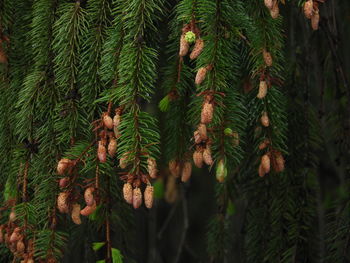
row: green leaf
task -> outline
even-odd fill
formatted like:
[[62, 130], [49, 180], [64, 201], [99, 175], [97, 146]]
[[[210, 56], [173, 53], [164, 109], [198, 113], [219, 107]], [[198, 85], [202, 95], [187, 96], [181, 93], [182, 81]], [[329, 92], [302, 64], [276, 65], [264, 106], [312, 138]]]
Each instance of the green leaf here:
[[105, 242], [94, 242], [92, 245], [93, 250], [96, 251], [97, 251], [102, 248], [105, 244]]
[[123, 263], [123, 256], [122, 256], [120, 251], [118, 249], [114, 248], [112, 248], [112, 259], [113, 261], [111, 262], [116, 263]]

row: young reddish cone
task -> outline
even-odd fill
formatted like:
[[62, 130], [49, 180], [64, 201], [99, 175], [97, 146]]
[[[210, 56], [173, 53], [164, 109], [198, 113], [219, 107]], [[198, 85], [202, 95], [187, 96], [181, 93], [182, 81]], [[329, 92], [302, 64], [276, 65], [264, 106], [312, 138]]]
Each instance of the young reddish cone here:
[[102, 141], [99, 141], [98, 143], [98, 147], [97, 154], [98, 158], [101, 163], [105, 163], [107, 158], [106, 148]]
[[277, 152], [275, 156], [274, 168], [275, 172], [282, 172], [285, 168], [285, 161], [283, 155], [279, 152]]
[[264, 2], [265, 6], [269, 9], [272, 9], [273, 8], [274, 2], [273, 0], [264, 0]]
[[278, 18], [279, 14], [279, 6], [277, 1], [275, 0], [273, 6], [271, 10], [270, 8], [270, 14], [273, 19], [274, 19]]
[[108, 154], [112, 157], [114, 157], [116, 153], [117, 149], [117, 140], [114, 138], [110, 138], [108, 146]]
[[208, 146], [204, 149], [203, 154], [203, 159], [206, 164], [210, 166], [213, 164], [212, 156], [211, 154], [211, 150], [209, 146]]
[[153, 193], [154, 191], [153, 186], [149, 185], [148, 184], [144, 192], [144, 199], [145, 205], [148, 209], [152, 208], [153, 204]]
[[19, 241], [21, 236], [20, 233], [21, 229], [18, 227], [16, 227], [13, 232], [10, 236], [9, 241], [10, 243], [14, 243], [18, 241], [18, 239]]
[[63, 179], [62, 177], [59, 181], [59, 186], [60, 188], [64, 188], [68, 186], [66, 185], [68, 185], [70, 180], [69, 177], [64, 177]]
[[273, 63], [273, 60], [271, 55], [270, 52], [268, 52], [265, 48], [263, 51], [263, 57], [265, 64], [269, 67], [271, 67]]
[[22, 239], [18, 241], [16, 247], [16, 252], [20, 254], [20, 255], [24, 253], [25, 249], [25, 244], [23, 243], [23, 239]]
[[304, 14], [307, 19], [311, 19], [311, 18], [313, 14], [313, 0], [307, 0], [304, 5]]
[[202, 168], [203, 164], [203, 154], [200, 150], [196, 150], [193, 154], [193, 160], [196, 167], [201, 168]]
[[196, 144], [200, 144], [202, 140], [202, 139], [198, 130], [194, 131], [194, 140]]
[[113, 122], [112, 118], [107, 114], [109, 113], [104, 113], [103, 116], [103, 123], [105, 127], [109, 129], [113, 129]]
[[263, 142], [260, 143], [258, 148], [260, 149], [258, 150], [262, 150], [266, 148], [270, 143], [269, 139], [265, 138], [263, 141]]
[[116, 114], [113, 119], [113, 129], [114, 135], [117, 139], [118, 138], [120, 134], [119, 130], [120, 120], [121, 122], [121, 117], [118, 112], [117, 114], [116, 112]]
[[212, 122], [213, 116], [213, 110], [214, 112], [213, 104], [206, 101], [203, 105], [201, 113], [201, 123], [206, 124], [208, 124]]
[[69, 208], [67, 202], [67, 201], [69, 194], [68, 192], [63, 192], [59, 193], [59, 194], [57, 198], [57, 206], [58, 210], [62, 213], [68, 213]]
[[221, 159], [218, 163], [217, 165], [216, 172], [216, 178], [220, 183], [224, 182], [224, 181], [227, 176], [227, 168], [225, 164], [225, 161]]
[[96, 190], [92, 187], [88, 187], [88, 189], [87, 187], [84, 193], [84, 199], [87, 206], [92, 206], [95, 202], [95, 198], [94, 200], [93, 192]]
[[267, 94], [267, 90], [268, 90], [266, 81], [262, 80], [261, 82], [260, 80], [259, 86], [259, 90], [257, 96], [257, 98], [261, 99], [265, 98], [265, 97]]
[[179, 56], [182, 57], [186, 56], [189, 50], [190, 45], [189, 44], [186, 40], [185, 38], [185, 34], [182, 34], [180, 38], [180, 43]]
[[9, 222], [14, 222], [16, 219], [16, 214], [14, 209], [12, 207], [12, 209], [9, 215]]
[[148, 172], [151, 178], [156, 178], [157, 176], [157, 172], [158, 172], [157, 168], [157, 164], [155, 159], [151, 158], [148, 158], [147, 160], [148, 168]]
[[80, 212], [80, 214], [84, 216], [88, 216], [95, 212], [96, 208], [96, 203], [95, 200], [92, 206], [87, 206], [83, 209]]
[[190, 179], [192, 171], [192, 163], [188, 161], [186, 161], [183, 165], [181, 176], [181, 180], [182, 182], [186, 182]]
[[121, 169], [125, 169], [127, 166], [128, 162], [127, 157], [128, 159], [127, 155], [123, 155], [123, 156], [119, 161], [119, 165]]
[[317, 9], [313, 15], [312, 14], [311, 21], [311, 26], [313, 30], [318, 30], [319, 26], [319, 22], [320, 18], [319, 12]]
[[198, 71], [195, 78], [195, 83], [196, 85], [200, 85], [204, 80], [206, 76], [207, 72], [208, 71], [206, 67], [201, 67]]
[[73, 222], [78, 225], [79, 225], [83, 222], [81, 222], [80, 214], [81, 208], [80, 204], [75, 203], [75, 204], [72, 205], [71, 217]]
[[190, 59], [192, 60], [197, 58], [201, 53], [202, 52], [204, 47], [204, 43], [203, 39], [197, 39], [194, 47], [190, 55]]
[[263, 112], [262, 116], [261, 117], [261, 123], [264, 127], [268, 127], [270, 123], [269, 120], [269, 116], [268, 118], [267, 112]]
[[139, 208], [142, 204], [142, 196], [141, 189], [137, 187], [133, 190], [133, 206], [135, 209]]
[[265, 172], [261, 164], [260, 164], [258, 169], [258, 173], [260, 177], [264, 177], [265, 173]]
[[178, 162], [175, 160], [170, 160], [169, 163], [169, 170], [172, 175], [176, 177], [178, 177], [180, 174], [180, 166], [179, 162]]
[[125, 200], [128, 204], [132, 204], [133, 200], [133, 192], [132, 185], [129, 183], [125, 183], [123, 187], [123, 196]]
[[270, 157], [266, 154], [262, 156], [261, 161], [261, 166], [265, 174], [270, 172]]

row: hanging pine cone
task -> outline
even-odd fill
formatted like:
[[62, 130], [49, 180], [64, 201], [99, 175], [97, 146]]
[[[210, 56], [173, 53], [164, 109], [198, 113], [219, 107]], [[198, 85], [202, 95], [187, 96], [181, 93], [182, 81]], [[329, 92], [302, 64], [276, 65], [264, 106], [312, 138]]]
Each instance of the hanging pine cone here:
[[204, 47], [204, 43], [203, 39], [197, 39], [194, 47], [190, 55], [190, 59], [192, 60], [197, 58], [201, 53], [202, 52]]
[[133, 200], [132, 202], [133, 196], [133, 189], [131, 184], [129, 183], [125, 183], [123, 186], [123, 196], [125, 200], [128, 204], [132, 204]]
[[158, 172], [157, 168], [157, 164], [155, 159], [151, 158], [148, 158], [147, 160], [148, 168], [148, 172], [151, 178], [156, 178], [157, 176], [157, 172]]
[[127, 167], [128, 163], [128, 156], [124, 154], [123, 156], [119, 161], [119, 165], [121, 169], [125, 169]]
[[282, 172], [285, 168], [285, 161], [283, 156], [281, 152], [277, 151], [276, 150], [274, 158], [275, 157], [273, 164], [273, 167], [275, 172]]
[[173, 176], [178, 177], [180, 174], [180, 170], [181, 168], [179, 162], [175, 160], [170, 160], [169, 163], [169, 170], [170, 172]]
[[193, 154], [193, 158], [194, 164], [197, 166], [195, 167], [202, 168], [203, 164], [203, 155], [202, 151], [197, 149]]
[[57, 206], [58, 210], [62, 213], [68, 213], [69, 209], [69, 205], [68, 207], [67, 201], [69, 194], [68, 192], [63, 192], [59, 193], [59, 194], [57, 198]]
[[320, 18], [319, 12], [317, 9], [312, 16], [311, 19], [311, 25], [312, 29], [316, 31], [317, 29], [318, 31]]
[[213, 104], [207, 101], [205, 101], [202, 108], [201, 115], [201, 123], [206, 124], [208, 124], [212, 122], [213, 117], [213, 113], [214, 109]]
[[188, 42], [186, 41], [185, 34], [182, 34], [180, 38], [180, 43], [179, 56], [182, 57], [186, 56], [189, 50], [190, 46]]
[[263, 112], [262, 116], [261, 117], [261, 124], [265, 127], [269, 127], [270, 124], [269, 119], [267, 112]]
[[267, 90], [268, 90], [266, 81], [262, 80], [261, 82], [260, 80], [259, 86], [259, 90], [257, 96], [257, 98], [261, 99], [265, 98], [265, 97], [267, 94]]
[[96, 202], [94, 201], [93, 205], [89, 206], [87, 206], [83, 209], [80, 212], [80, 214], [84, 216], [88, 216], [94, 213], [96, 209]]
[[20, 241], [21, 233], [20, 235], [21, 229], [22, 228], [16, 227], [13, 232], [10, 236], [9, 241], [11, 243], [16, 243], [19, 239]]
[[304, 4], [304, 14], [307, 19], [311, 19], [311, 18], [313, 14], [313, 0], [307, 0]]
[[263, 57], [265, 64], [269, 67], [271, 67], [273, 63], [273, 60], [271, 55], [270, 52], [268, 52], [265, 48], [263, 51]]
[[224, 160], [221, 159], [218, 163], [217, 165], [216, 172], [216, 178], [220, 183], [224, 182], [224, 181], [227, 176], [227, 168], [225, 164]]
[[273, 0], [264, 0], [264, 2], [265, 6], [269, 9], [272, 9], [273, 8], [274, 2]]
[[23, 239], [22, 239], [18, 241], [16, 247], [16, 252], [20, 255], [22, 255], [24, 253], [25, 249], [25, 244], [23, 243]]
[[117, 140], [114, 138], [110, 138], [108, 146], [108, 154], [113, 158], [115, 156], [117, 149]]
[[105, 163], [107, 159], [107, 155], [106, 148], [102, 141], [99, 141], [98, 144], [98, 148], [97, 153], [98, 159], [101, 163]]
[[103, 123], [105, 127], [109, 129], [113, 129], [113, 122], [112, 118], [107, 114], [109, 113], [104, 113], [103, 116]]
[[274, 19], [278, 18], [279, 14], [279, 6], [277, 0], [275, 0], [273, 6], [271, 10], [270, 8], [270, 14], [273, 19]]
[[192, 173], [192, 163], [189, 161], [185, 161], [187, 162], [184, 162], [182, 169], [181, 177], [181, 181], [183, 182], [187, 182], [190, 178]]
[[71, 217], [73, 222], [78, 225], [79, 225], [83, 222], [81, 222], [80, 214], [81, 208], [80, 204], [75, 203], [75, 204], [72, 205]]
[[119, 126], [121, 121], [121, 117], [119, 113], [120, 112], [117, 112], [113, 119], [113, 130], [115, 138], [118, 138], [120, 134], [119, 130]]
[[261, 162], [258, 169], [258, 173], [260, 177], [264, 177], [265, 173], [265, 172], [261, 164]]
[[72, 166], [73, 162], [73, 161], [66, 158], [61, 159], [58, 163], [57, 167], [57, 171], [58, 175], [62, 175], [66, 172], [68, 168]]
[[137, 187], [133, 190], [133, 199], [132, 197], [133, 201], [133, 206], [135, 209], [139, 208], [142, 204], [142, 196], [141, 189]]
[[197, 72], [195, 79], [195, 83], [196, 85], [200, 85], [204, 80], [206, 77], [207, 71], [208, 71], [207, 67], [201, 67]]
[[208, 146], [204, 149], [203, 154], [203, 159], [206, 164], [210, 166], [213, 164], [213, 158], [212, 160], [211, 150], [209, 146], [207, 145]]
[[153, 193], [154, 191], [153, 186], [149, 185], [147, 185], [146, 189], [145, 187], [144, 195], [144, 199], [145, 205], [148, 209], [152, 208], [153, 204], [153, 198], [154, 200]]
[[266, 154], [262, 156], [261, 161], [261, 165], [263, 170], [265, 174], [270, 172], [270, 157]]
[[84, 199], [87, 206], [91, 206], [93, 205], [95, 201], [93, 193], [94, 193], [95, 189], [93, 187], [90, 187], [86, 188], [86, 189], [84, 193]]

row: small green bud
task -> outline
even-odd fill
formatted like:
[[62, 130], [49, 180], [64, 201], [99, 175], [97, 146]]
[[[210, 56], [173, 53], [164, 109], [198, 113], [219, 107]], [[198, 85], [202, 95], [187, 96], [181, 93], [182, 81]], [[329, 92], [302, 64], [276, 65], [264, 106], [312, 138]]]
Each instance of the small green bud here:
[[169, 110], [170, 102], [169, 94], [168, 96], [167, 94], [159, 103], [158, 105], [159, 109], [163, 112], [165, 112]]
[[194, 34], [192, 31], [188, 31], [185, 35], [185, 39], [189, 44], [190, 42], [190, 44], [195, 42], [196, 38], [195, 32]]
[[230, 136], [233, 134], [233, 130], [230, 128], [225, 128], [224, 133], [225, 135]]

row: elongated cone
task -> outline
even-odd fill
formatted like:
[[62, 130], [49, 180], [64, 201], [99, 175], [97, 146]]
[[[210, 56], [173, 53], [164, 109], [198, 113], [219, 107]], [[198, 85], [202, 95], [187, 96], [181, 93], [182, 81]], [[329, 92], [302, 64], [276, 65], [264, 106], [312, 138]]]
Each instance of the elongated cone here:
[[106, 113], [104, 113], [103, 116], [103, 122], [104, 126], [108, 128], [109, 129], [113, 129], [113, 121], [111, 117]]
[[180, 165], [178, 161], [174, 160], [170, 160], [169, 163], [169, 170], [172, 175], [176, 177], [178, 177], [180, 174]]
[[153, 204], [153, 198], [154, 200], [153, 193], [154, 191], [153, 186], [149, 185], [147, 185], [146, 189], [145, 187], [144, 195], [144, 199], [145, 205], [148, 209], [152, 208]]
[[261, 117], [261, 123], [264, 127], [268, 127], [270, 125], [269, 118], [267, 114], [267, 112], [263, 112], [262, 116]]
[[313, 30], [318, 30], [319, 26], [319, 22], [320, 18], [319, 12], [317, 9], [313, 15], [312, 14], [311, 21], [311, 25]]
[[264, 49], [263, 52], [263, 57], [265, 64], [269, 67], [271, 67], [273, 63], [273, 60], [271, 55], [270, 52], [269, 52]]
[[216, 172], [216, 178], [221, 184], [224, 181], [227, 176], [227, 168], [225, 164], [224, 160], [221, 159], [218, 163], [217, 165]]
[[96, 208], [96, 203], [95, 200], [92, 206], [87, 206], [83, 209], [80, 212], [80, 214], [84, 216], [88, 216], [95, 212]]
[[139, 208], [142, 204], [142, 196], [141, 189], [137, 187], [135, 189], [134, 187], [133, 194], [133, 206], [135, 209]]
[[114, 157], [116, 153], [117, 149], [117, 140], [114, 138], [110, 138], [108, 146], [108, 154], [112, 157]]
[[18, 241], [18, 239], [19, 241], [21, 236], [20, 233], [21, 229], [18, 227], [16, 227], [13, 232], [10, 236], [9, 242], [12, 243], [14, 243]]
[[61, 159], [58, 163], [57, 168], [57, 172], [59, 175], [63, 175], [66, 172], [67, 168], [71, 166], [72, 162], [72, 161], [66, 158]]
[[270, 157], [266, 154], [262, 156], [261, 161], [261, 165], [264, 172], [265, 173], [269, 173], [270, 171]]
[[200, 67], [198, 71], [195, 78], [195, 83], [196, 85], [200, 85], [204, 80], [206, 76], [207, 72], [208, 71], [206, 67]]
[[273, 19], [274, 19], [278, 18], [279, 14], [279, 6], [277, 1], [275, 0], [272, 9], [270, 9], [270, 14]]
[[25, 245], [22, 240], [19, 240], [17, 243], [16, 248], [16, 252], [20, 254], [20, 255], [24, 253], [25, 249]]
[[70, 180], [69, 177], [64, 177], [63, 179], [62, 177], [59, 181], [59, 186], [60, 188], [64, 188], [68, 186], [66, 185], [68, 185]]
[[91, 206], [93, 205], [95, 201], [93, 193], [94, 193], [95, 189], [92, 187], [88, 187], [84, 192], [84, 199], [87, 206]]
[[275, 156], [274, 168], [275, 172], [282, 172], [285, 168], [285, 161], [283, 155], [279, 152], [277, 152]]
[[313, 0], [307, 0], [304, 5], [304, 14], [307, 19], [311, 19], [311, 18], [313, 14]]
[[101, 140], [100, 142], [99, 140], [98, 144], [98, 148], [97, 153], [98, 158], [101, 163], [105, 163], [107, 159], [107, 153], [106, 148]]
[[182, 182], [186, 182], [190, 179], [192, 171], [192, 163], [190, 161], [186, 161], [183, 165], [181, 175], [181, 180]]
[[266, 81], [260, 81], [259, 86], [259, 90], [257, 96], [257, 98], [261, 99], [265, 98], [265, 97], [267, 94], [267, 85]]
[[198, 132], [201, 139], [202, 140], [207, 140], [207, 129], [205, 124], [204, 123], [200, 123], [202, 124], [199, 124], [198, 128]]
[[68, 213], [69, 208], [67, 202], [67, 201], [69, 194], [68, 192], [63, 192], [59, 193], [59, 194], [57, 198], [57, 206], [58, 210], [62, 213]]
[[263, 168], [261, 162], [258, 169], [258, 173], [260, 177], [264, 177], [265, 173], [264, 169]]
[[179, 56], [182, 57], [186, 56], [189, 50], [190, 44], [186, 41], [185, 36], [185, 34], [182, 34], [180, 38], [180, 43]]
[[123, 196], [125, 200], [128, 204], [132, 204], [133, 202], [133, 189], [131, 184], [129, 183], [125, 183], [123, 187]]
[[269, 9], [272, 9], [273, 8], [274, 2], [273, 0], [264, 0], [264, 2], [265, 6]]
[[113, 129], [115, 137], [118, 138], [120, 136], [119, 127], [121, 121], [121, 117], [118, 112], [117, 114], [116, 112], [116, 114], [113, 119]]
[[193, 160], [196, 167], [201, 168], [202, 168], [203, 164], [203, 153], [201, 151], [197, 150], [193, 153]]
[[83, 222], [81, 222], [80, 214], [81, 208], [80, 204], [75, 203], [75, 204], [72, 205], [71, 217], [73, 222], [78, 225], [79, 225]]
[[208, 124], [212, 122], [213, 116], [213, 110], [214, 112], [213, 104], [208, 102], [205, 102], [203, 105], [201, 113], [201, 123], [206, 124]]
[[14, 222], [16, 219], [16, 213], [14, 209], [12, 209], [9, 215], [9, 222]]
[[157, 168], [157, 164], [155, 159], [151, 158], [148, 158], [147, 160], [148, 168], [148, 172], [151, 178], [156, 178], [157, 176], [157, 172], [158, 172]]
[[203, 153], [203, 159], [206, 164], [210, 166], [213, 164], [213, 161], [211, 153], [211, 150], [208, 145], [204, 150]]
[[127, 155], [124, 155], [119, 161], [119, 165], [121, 169], [125, 169], [127, 166], [128, 162], [127, 157], [128, 159]]
[[192, 60], [197, 58], [201, 53], [202, 52], [204, 47], [204, 43], [203, 39], [197, 39], [194, 47], [190, 55], [190, 59]]

